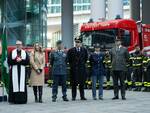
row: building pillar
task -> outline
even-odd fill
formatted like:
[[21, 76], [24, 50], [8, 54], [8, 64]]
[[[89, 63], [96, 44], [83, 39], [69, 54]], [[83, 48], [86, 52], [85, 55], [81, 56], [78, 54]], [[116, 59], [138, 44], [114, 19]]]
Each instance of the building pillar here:
[[65, 47], [69, 48], [73, 46], [73, 0], [60, 0], [62, 1], [61, 5], [62, 3], [62, 17], [61, 21], [62, 23], [61, 25], [62, 39], [63, 42]]
[[91, 6], [91, 18], [95, 21], [97, 21], [105, 19], [106, 15], [106, 4], [105, 6], [106, 2], [105, 0], [92, 0], [91, 3], [92, 1]]
[[123, 0], [108, 0], [108, 20], [110, 20], [115, 19], [117, 15], [120, 15], [121, 18], [123, 18]]
[[140, 15], [140, 0], [130, 0], [130, 17], [136, 21], [137, 21], [141, 20]]
[[149, 12], [150, 10], [150, 0], [142, 0], [142, 23], [145, 24], [150, 24], [150, 16]]

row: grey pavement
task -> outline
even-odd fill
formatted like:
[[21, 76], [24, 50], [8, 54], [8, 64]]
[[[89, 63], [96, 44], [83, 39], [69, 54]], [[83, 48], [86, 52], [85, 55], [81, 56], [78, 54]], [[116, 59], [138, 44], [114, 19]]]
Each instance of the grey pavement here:
[[71, 94], [71, 90], [68, 90], [68, 97], [70, 100], [69, 102], [63, 102], [61, 96], [61, 88], [59, 88], [59, 93], [58, 97], [57, 102], [53, 103], [51, 100], [51, 89], [47, 87], [44, 87], [44, 92], [43, 99], [44, 103], [40, 104], [41, 103], [34, 103], [34, 98], [33, 93], [31, 88], [28, 88], [28, 103], [24, 105], [10, 105], [9, 103], [5, 102], [0, 103], [0, 113], [143, 113], [150, 113], [150, 93], [140, 92], [136, 92], [128, 91], [127, 94], [127, 100], [125, 101], [120, 100], [122, 99], [116, 100], [111, 100], [111, 99], [113, 96], [113, 91], [104, 91], [104, 99], [103, 101], [97, 100], [92, 100], [91, 95], [91, 90], [87, 90], [85, 91], [87, 99], [89, 100], [85, 101], [81, 101], [79, 100], [79, 96], [78, 94], [77, 101], [71, 101]]

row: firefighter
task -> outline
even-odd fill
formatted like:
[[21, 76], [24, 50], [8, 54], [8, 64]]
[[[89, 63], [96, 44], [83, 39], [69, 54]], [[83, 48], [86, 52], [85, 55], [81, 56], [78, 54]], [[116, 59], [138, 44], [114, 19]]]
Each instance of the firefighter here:
[[108, 52], [106, 50], [106, 53], [104, 61], [106, 72], [106, 89], [110, 90], [108, 89], [110, 89], [110, 85], [112, 84], [110, 84], [111, 70], [112, 66], [111, 65], [111, 58]]
[[149, 77], [150, 73], [150, 58], [145, 52], [143, 60], [143, 64], [144, 78], [144, 90], [142, 91], [146, 92], [149, 92], [150, 90], [150, 75]]
[[146, 73], [147, 77], [146, 76], [147, 79], [147, 83], [146, 88], [147, 86], [147, 91], [150, 92], [150, 55], [147, 59], [147, 75]]
[[133, 80], [135, 87], [134, 91], [141, 91], [142, 85], [142, 68], [143, 58], [142, 53], [140, 49], [139, 45], [135, 45], [135, 51], [136, 52], [132, 53], [132, 58], [131, 56], [132, 61], [133, 73]]
[[132, 70], [132, 59], [131, 54], [129, 60], [129, 61], [126, 66], [127, 66], [127, 69], [125, 73], [126, 75], [126, 82], [128, 90], [131, 91], [132, 89], [132, 84], [133, 86], [132, 79], [132, 74], [133, 76], [132, 72], [133, 68]]

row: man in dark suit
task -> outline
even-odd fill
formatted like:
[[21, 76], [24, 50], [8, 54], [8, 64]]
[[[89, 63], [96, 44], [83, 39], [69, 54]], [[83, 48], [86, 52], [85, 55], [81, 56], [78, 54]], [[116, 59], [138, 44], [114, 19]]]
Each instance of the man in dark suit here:
[[81, 100], [86, 100], [85, 96], [84, 95], [84, 87], [87, 73], [86, 75], [86, 68], [85, 64], [86, 64], [88, 58], [88, 54], [87, 50], [83, 47], [82, 46], [82, 39], [80, 38], [75, 38], [75, 47], [71, 48], [68, 52], [68, 59], [70, 66], [71, 70], [70, 68], [71, 77], [72, 91], [72, 100], [74, 101], [76, 100], [77, 88], [78, 84], [79, 86]]
[[116, 38], [115, 47], [112, 48], [110, 52], [112, 64], [113, 76], [114, 92], [114, 98], [111, 99], [114, 99], [112, 100], [119, 99], [119, 88], [118, 81], [120, 81], [121, 91], [122, 100], [126, 100], [125, 95], [125, 75], [124, 73], [126, 69], [126, 65], [129, 58], [129, 53], [127, 49], [128, 48], [123, 47], [121, 44], [121, 40], [117, 39]]

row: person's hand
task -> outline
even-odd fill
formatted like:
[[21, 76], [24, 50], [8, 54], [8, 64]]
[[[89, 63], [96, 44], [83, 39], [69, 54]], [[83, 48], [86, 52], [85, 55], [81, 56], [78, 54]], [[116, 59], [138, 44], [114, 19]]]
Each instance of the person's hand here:
[[21, 62], [23, 60], [19, 57], [18, 56], [16, 60], [18, 61], [16, 62]]

